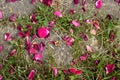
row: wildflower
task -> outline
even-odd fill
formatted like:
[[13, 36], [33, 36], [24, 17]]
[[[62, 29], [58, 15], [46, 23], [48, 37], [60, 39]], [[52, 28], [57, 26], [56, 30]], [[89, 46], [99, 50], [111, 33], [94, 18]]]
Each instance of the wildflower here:
[[37, 62], [41, 61], [42, 59], [42, 54], [41, 53], [37, 53], [33, 56], [33, 60]]
[[106, 72], [106, 74], [108, 74], [114, 71], [115, 67], [115, 65], [113, 64], [108, 64], [105, 66]]
[[74, 38], [67, 36], [66, 36], [62, 39], [65, 41], [66, 45], [71, 46], [73, 45], [74, 39]]
[[48, 37], [50, 32], [49, 32], [48, 28], [43, 27], [39, 27], [41, 28], [38, 28], [38, 33], [37, 31], [38, 37], [43, 38], [47, 38]]
[[34, 14], [33, 13], [30, 17], [31, 22], [35, 24], [39, 21], [36, 19], [36, 15]]
[[81, 75], [82, 74], [82, 70], [78, 70], [74, 68], [70, 68], [69, 70], [72, 74]]
[[34, 78], [35, 72], [34, 70], [31, 70], [28, 76], [28, 80], [32, 80]]
[[52, 7], [52, 0], [40, 0], [42, 3], [48, 6]]
[[56, 24], [54, 23], [56, 22], [52, 21], [48, 23], [50, 24], [47, 26], [52, 27]]
[[86, 51], [81, 57], [80, 55], [80, 60], [84, 61], [85, 60], [87, 59], [88, 55], [88, 53]]
[[56, 11], [55, 9], [54, 14], [54, 15], [58, 17], [62, 17], [62, 13], [60, 11]]
[[88, 41], [88, 38], [85, 33], [82, 33], [80, 34], [82, 38], [86, 41]]

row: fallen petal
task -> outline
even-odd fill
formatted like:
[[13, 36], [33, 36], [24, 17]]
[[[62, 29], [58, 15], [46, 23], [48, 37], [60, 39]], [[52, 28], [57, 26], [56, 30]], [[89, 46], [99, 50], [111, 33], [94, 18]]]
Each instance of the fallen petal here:
[[53, 27], [55, 24], [55, 22], [53, 21], [51, 21], [48, 26], [51, 27]]
[[108, 64], [105, 66], [106, 72], [106, 74], [108, 74], [114, 71], [115, 67], [115, 65], [113, 64]]
[[82, 60], [83, 61], [87, 59], [88, 55], [87, 51], [86, 53], [81, 56], [80, 55], [80, 60]]
[[14, 22], [16, 20], [17, 16], [17, 14], [12, 14], [14, 15], [10, 16], [9, 20], [10, 22]]
[[78, 70], [74, 73], [77, 75], [81, 75], [82, 74], [82, 70]]
[[73, 20], [72, 23], [75, 27], [79, 27], [80, 25], [80, 24], [77, 20]]
[[96, 7], [97, 9], [101, 9], [101, 8], [103, 4], [101, 3], [103, 3], [102, 0], [97, 0], [96, 3]]
[[4, 47], [1, 43], [0, 46], [0, 53], [4, 48]]
[[7, 41], [9, 39], [10, 35], [10, 33], [5, 33], [4, 36], [4, 41]]
[[55, 9], [54, 14], [54, 15], [58, 17], [62, 17], [62, 13], [60, 11], [56, 11]]
[[85, 35], [87, 34], [81, 33], [81, 37], [86, 41], [88, 41], [88, 37]]
[[15, 49], [11, 50], [9, 54], [10, 56], [14, 56], [14, 55], [17, 51], [18, 50]]
[[56, 77], [58, 73], [58, 71], [54, 66], [53, 68], [54, 76]]
[[2, 19], [3, 15], [2, 16], [2, 11], [0, 9], [0, 19]]
[[37, 61], [41, 61], [42, 59], [42, 54], [40, 53], [38, 53], [34, 55], [33, 60]]
[[40, 27], [39, 29], [38, 27], [38, 33], [37, 31], [38, 37], [43, 38], [47, 38], [48, 37], [50, 32], [49, 31], [48, 29], [44, 27]]
[[34, 70], [31, 70], [28, 76], [28, 80], [32, 80], [34, 78], [35, 72]]
[[91, 46], [87, 45], [86, 46], [87, 51], [92, 52], [94, 52], [93, 48]]
[[45, 45], [42, 41], [39, 45], [39, 52], [42, 53], [44, 49]]
[[85, 6], [86, 2], [86, 0], [82, 0], [82, 6]]
[[11, 67], [9, 71], [10, 74], [12, 74], [16, 71]]

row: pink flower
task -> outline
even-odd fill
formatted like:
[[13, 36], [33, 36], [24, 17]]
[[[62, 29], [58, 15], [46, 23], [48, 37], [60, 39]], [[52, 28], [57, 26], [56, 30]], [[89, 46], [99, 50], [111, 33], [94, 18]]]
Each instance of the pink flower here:
[[55, 9], [54, 14], [54, 15], [58, 17], [62, 17], [62, 13], [60, 11], [56, 11]]
[[87, 38], [86, 34], [82, 33], [80, 34], [82, 38], [86, 41], [88, 41], [88, 36]]
[[103, 4], [102, 0], [97, 0], [96, 3], [96, 7], [97, 9], [101, 9], [101, 8]]
[[36, 19], [36, 15], [34, 14], [33, 13], [30, 17], [31, 22], [35, 24], [39, 21]]
[[38, 1], [36, 0], [32, 0], [31, 3], [34, 4]]
[[18, 50], [15, 49], [11, 50], [9, 54], [10, 56], [14, 56], [14, 55], [17, 51]]
[[1, 43], [0, 46], [0, 53], [4, 48], [4, 47]]
[[56, 77], [58, 73], [58, 71], [54, 66], [53, 68], [54, 76]]
[[36, 52], [36, 50], [34, 48], [30, 48], [29, 51], [30, 56], [31, 54], [35, 54]]
[[4, 41], [11, 41], [15, 39], [11, 36], [10, 37], [10, 33], [5, 33], [4, 36]]
[[10, 16], [9, 20], [10, 22], [14, 22], [16, 20], [17, 16], [17, 14], [12, 14], [14, 15]]
[[82, 70], [78, 70], [74, 68], [70, 68], [69, 70], [72, 74], [81, 75], [82, 74]]
[[77, 12], [73, 9], [71, 9], [70, 12], [71, 14], [75, 14]]
[[113, 79], [111, 80], [117, 80], [117, 77], [115, 76], [111, 78]]
[[75, 5], [79, 3], [79, 0], [73, 0], [73, 2]]
[[66, 45], [71, 46], [73, 45], [74, 39], [74, 38], [67, 36], [66, 36], [62, 39], [65, 41]]
[[48, 6], [52, 7], [52, 0], [40, 0], [42, 3]]
[[41, 53], [37, 53], [33, 56], [33, 60], [38, 61], [38, 62], [42, 60], [42, 54]]
[[93, 22], [93, 26], [97, 29], [100, 29], [100, 26], [98, 21], [94, 20]]
[[106, 74], [108, 74], [114, 71], [115, 67], [115, 65], [113, 64], [108, 64], [105, 66], [106, 72]]
[[49, 32], [48, 28], [43, 27], [39, 27], [41, 28], [38, 28], [38, 33], [37, 31], [38, 37], [43, 38], [47, 38], [48, 37], [50, 32]]
[[31, 70], [28, 76], [28, 80], [33, 80], [35, 73], [35, 71], [33, 70]]
[[86, 53], [81, 56], [80, 55], [80, 60], [82, 60], [83, 61], [87, 59], [88, 55], [87, 51]]
[[80, 24], [77, 20], [73, 20], [72, 23], [75, 27], [79, 27], [80, 25]]
[[2, 80], [2, 78], [3, 78], [1, 74], [0, 75], [0, 80]]
[[0, 19], [2, 19], [3, 15], [2, 16], [2, 11], [0, 9]]
[[44, 49], [45, 45], [42, 41], [39, 45], [39, 52], [42, 53]]
[[86, 46], [87, 51], [92, 52], [94, 52], [93, 48], [91, 46], [87, 45]]
[[9, 73], [12, 74], [13, 74], [15, 70], [11, 67], [9, 70]]

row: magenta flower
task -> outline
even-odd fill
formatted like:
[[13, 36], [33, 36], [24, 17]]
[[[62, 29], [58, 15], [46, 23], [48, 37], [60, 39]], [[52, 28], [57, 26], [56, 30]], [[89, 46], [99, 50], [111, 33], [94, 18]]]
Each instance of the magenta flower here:
[[115, 65], [113, 64], [108, 64], [105, 66], [106, 74], [108, 74], [114, 71], [115, 67]]
[[56, 77], [58, 73], [58, 72], [57, 68], [53, 67], [54, 76]]
[[33, 57], [34, 62], [35, 61], [39, 61], [38, 62], [42, 60], [42, 54], [40, 53], [36, 53]]
[[28, 80], [33, 80], [35, 73], [35, 71], [33, 70], [31, 70], [28, 76]]
[[84, 61], [85, 60], [86, 60], [89, 54], [86, 52], [86, 53], [81, 56], [80, 55], [80, 60]]
[[32, 23], [36, 24], [38, 21], [36, 18], [36, 15], [34, 14], [33, 13], [30, 17]]
[[5, 33], [4, 36], [4, 41], [11, 41], [15, 39], [11, 36], [10, 37], [10, 33]]
[[77, 75], [81, 75], [82, 74], [82, 70], [78, 70], [74, 68], [70, 68], [69, 71], [70, 72], [73, 74]]
[[77, 12], [73, 9], [71, 9], [70, 12], [71, 14], [75, 14]]
[[52, 0], [40, 0], [42, 3], [48, 6], [52, 7]]
[[42, 41], [39, 45], [39, 52], [42, 53], [44, 49], [45, 45]]
[[94, 52], [93, 48], [91, 46], [87, 45], [86, 44], [86, 48], [88, 52]]
[[0, 9], [0, 19], [2, 19], [3, 15], [2, 16], [2, 11]]
[[72, 23], [76, 28], [80, 26], [80, 22], [79, 24], [78, 20], [73, 20]]
[[39, 28], [38, 29], [38, 33], [37, 31], [38, 37], [43, 38], [47, 38], [48, 37], [50, 33], [48, 29], [49, 28], [41, 27]]
[[31, 3], [34, 4], [38, 1], [36, 0], [32, 0]]
[[86, 41], [88, 41], [88, 38], [85, 33], [82, 33], [80, 34], [82, 38]]
[[0, 53], [4, 48], [4, 47], [1, 43], [0, 46]]
[[117, 77], [115, 76], [111, 78], [113, 79], [111, 80], [117, 80]]
[[72, 46], [74, 42], [74, 38], [67, 36], [66, 36], [62, 39], [65, 41], [66, 45], [71, 46]]
[[12, 14], [14, 15], [10, 16], [9, 20], [10, 22], [14, 22], [16, 20], [17, 16], [17, 14]]
[[10, 56], [14, 56], [14, 55], [17, 51], [18, 50], [15, 49], [11, 50], [9, 54]]
[[75, 5], [79, 3], [79, 0], [73, 0], [73, 2]]
[[85, 7], [82, 7], [82, 11], [85, 12], [86, 11]]
[[29, 54], [32, 55], [36, 53], [36, 50], [34, 48], [30, 48], [29, 50]]
[[96, 3], [96, 7], [97, 9], [101, 9], [101, 8], [103, 4], [102, 0], [97, 0]]
[[0, 80], [2, 80], [2, 78], [3, 78], [1, 74], [0, 75]]
[[19, 0], [6, 0], [7, 3], [11, 2], [15, 2]]
[[62, 17], [62, 13], [60, 11], [56, 11], [55, 9], [54, 14], [54, 15], [58, 17]]

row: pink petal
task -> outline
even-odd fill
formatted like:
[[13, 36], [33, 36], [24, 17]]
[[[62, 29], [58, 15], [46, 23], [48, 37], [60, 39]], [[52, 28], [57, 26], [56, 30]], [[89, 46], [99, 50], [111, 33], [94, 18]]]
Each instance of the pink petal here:
[[38, 21], [36, 18], [36, 15], [34, 14], [33, 13], [30, 17], [32, 23], [36, 24]]
[[14, 55], [17, 51], [18, 50], [15, 49], [11, 50], [9, 54], [10, 56], [14, 56]]
[[71, 29], [70, 27], [69, 32], [73, 34], [73, 32], [74, 32], [72, 28]]
[[75, 14], [77, 12], [73, 9], [71, 9], [70, 12], [71, 14]]
[[67, 36], [66, 36], [62, 39], [65, 41], [66, 45], [71, 46], [72, 46], [74, 42], [74, 38]]
[[79, 0], [73, 0], [73, 2], [75, 5], [79, 3]]
[[110, 41], [114, 41], [115, 35], [113, 31], [111, 31], [109, 37]]
[[85, 6], [86, 2], [86, 0], [82, 0], [82, 6]]
[[86, 34], [82, 33], [80, 34], [82, 38], [86, 41], [88, 41], [88, 36], [87, 38]]
[[86, 11], [85, 7], [82, 7], [82, 11], [85, 12]]
[[51, 27], [53, 27], [55, 24], [55, 22], [53, 21], [51, 21], [48, 26]]
[[35, 50], [39, 51], [39, 45], [35, 43], [33, 44], [32, 45]]
[[106, 74], [108, 74], [114, 71], [115, 67], [115, 65], [113, 64], [108, 64], [105, 66], [106, 72]]
[[82, 60], [83, 61], [87, 59], [88, 55], [87, 51], [86, 53], [81, 56], [80, 55], [80, 60]]
[[98, 21], [93, 21], [93, 25], [96, 29], [100, 29], [100, 26]]
[[96, 3], [96, 7], [97, 9], [101, 9], [101, 8], [103, 4], [102, 0], [97, 0]]
[[62, 70], [64, 74], [69, 74], [69, 70]]
[[113, 79], [111, 80], [117, 80], [117, 77], [115, 76], [111, 78]]
[[2, 19], [3, 15], [2, 16], [2, 11], [0, 9], [0, 19]]
[[28, 80], [32, 80], [34, 78], [35, 72], [34, 70], [31, 70], [28, 76]]
[[12, 74], [16, 71], [11, 67], [9, 71], [10, 74]]
[[87, 19], [85, 20], [83, 21], [89, 24], [93, 24], [93, 21], [89, 19]]
[[10, 35], [10, 33], [5, 33], [4, 36], [4, 41], [7, 41], [9, 39]]
[[94, 51], [91, 46], [87, 45], [86, 46], [87, 51], [91, 52], [95, 52]]
[[33, 27], [31, 25], [27, 25], [27, 27], [28, 31], [32, 29]]
[[81, 75], [82, 74], [82, 70], [78, 70], [74, 73], [77, 75]]
[[33, 60], [37, 61], [41, 61], [42, 59], [42, 54], [40, 53], [38, 53], [34, 55]]
[[53, 68], [54, 76], [56, 77], [58, 73], [58, 71], [54, 66]]
[[52, 0], [40, 0], [42, 3], [48, 6], [52, 7]]
[[30, 48], [29, 51], [30, 56], [31, 54], [35, 54], [36, 52], [36, 50], [34, 48]]
[[0, 53], [4, 48], [4, 46], [0, 44]]
[[70, 68], [69, 71], [74, 74], [76, 73], [76, 69], [74, 68]]
[[72, 23], [75, 27], [79, 27], [80, 25], [80, 24], [77, 20], [73, 20]]
[[32, 0], [31, 3], [34, 4], [38, 1], [36, 0]]
[[20, 37], [25, 37], [25, 33], [21, 31], [18, 33], [19, 38]]
[[10, 22], [14, 22], [16, 20], [17, 16], [17, 14], [12, 14], [14, 15], [10, 16], [9, 20]]
[[54, 13], [54, 15], [58, 17], [62, 17], [62, 13], [58, 11], [55, 10]]
[[44, 49], [45, 45], [42, 41], [39, 45], [39, 52], [42, 53]]
[[2, 78], [3, 78], [1, 74], [0, 75], [0, 80], [2, 80]]
[[43, 38], [47, 38], [48, 37], [50, 32], [49, 31], [48, 29], [44, 27], [40, 27], [39, 29], [38, 27], [38, 33], [37, 31], [38, 37]]

